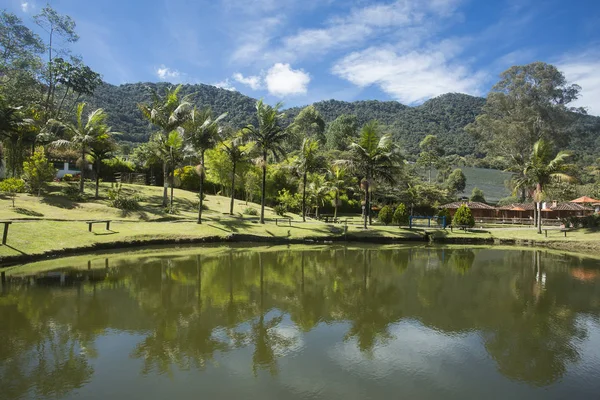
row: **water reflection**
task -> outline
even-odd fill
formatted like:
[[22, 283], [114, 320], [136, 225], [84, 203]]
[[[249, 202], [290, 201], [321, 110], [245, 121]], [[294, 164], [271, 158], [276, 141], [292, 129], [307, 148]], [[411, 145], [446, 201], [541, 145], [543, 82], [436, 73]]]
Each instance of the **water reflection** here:
[[[409, 340], [408, 333], [430, 329], [448, 338], [459, 338], [462, 345], [477, 349], [479, 339], [502, 377], [536, 386], [546, 386], [559, 382], [585, 355], [579, 350], [590, 330], [580, 321], [584, 317], [598, 318], [600, 307], [600, 285], [596, 261], [531, 251], [476, 250], [440, 248], [350, 249], [335, 247], [309, 251], [253, 249], [229, 249], [202, 255], [146, 256], [128, 259], [86, 261], [81, 269], [69, 268], [27, 276], [13, 271], [3, 283], [0, 301], [0, 380], [3, 384], [0, 398], [63, 397], [93, 381], [98, 372], [95, 360], [109, 352], [98, 345], [100, 337], [114, 339], [120, 331], [135, 336], [135, 344], [129, 348], [129, 358], [138, 361], [141, 375], [175, 377], [182, 371], [218, 371], [224, 354], [249, 356], [238, 366], [257, 379], [265, 374], [275, 376], [292, 367], [281, 361], [299, 353], [310, 354], [315, 363], [325, 362], [326, 352], [313, 352], [315, 337], [337, 335], [333, 341], [335, 348], [356, 348], [365, 359], [377, 362], [379, 353], [393, 358], [392, 347]], [[460, 367], [475, 370], [484, 364]], [[434, 350], [415, 348], [424, 354]]]

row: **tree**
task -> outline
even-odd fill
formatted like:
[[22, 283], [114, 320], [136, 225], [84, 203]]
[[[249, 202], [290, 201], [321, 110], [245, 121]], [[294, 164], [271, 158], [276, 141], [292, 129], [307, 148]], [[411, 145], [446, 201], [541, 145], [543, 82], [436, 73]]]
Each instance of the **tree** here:
[[402, 158], [400, 155], [398, 147], [393, 143], [390, 134], [380, 135], [380, 130], [378, 122], [373, 120], [363, 126], [359, 143], [352, 143], [350, 147], [352, 158], [348, 162], [352, 169], [360, 174], [364, 174], [364, 178], [361, 182], [361, 186], [365, 194], [364, 228], [367, 229], [367, 222], [371, 223], [370, 196], [371, 192], [374, 187], [374, 180], [378, 179], [391, 184], [396, 183], [396, 176], [400, 169]]
[[290, 134], [289, 142], [292, 148], [296, 149], [303, 139], [309, 138], [313, 139], [322, 145], [325, 144], [326, 139], [324, 134], [325, 128], [325, 123], [319, 112], [315, 108], [312, 104], [301, 110], [292, 123], [289, 128]]
[[405, 205], [406, 204], [400, 203], [396, 208], [393, 214], [392, 221], [396, 224], [400, 226], [405, 225], [407, 225], [409, 221], [409, 216], [408, 211]]
[[315, 173], [312, 173], [309, 177], [308, 191], [313, 204], [315, 208], [315, 218], [319, 219], [319, 208], [324, 206], [326, 197], [330, 191], [329, 187], [326, 183], [324, 175]]
[[256, 147], [262, 157], [260, 161], [262, 169], [261, 209], [260, 223], [264, 225], [264, 215], [266, 188], [267, 160], [268, 155], [272, 155], [276, 158], [285, 154], [283, 144], [288, 134], [286, 130], [282, 128], [280, 124], [284, 114], [280, 113], [281, 103], [271, 106], [266, 104], [260, 99], [256, 104], [256, 114], [259, 126], [249, 125], [244, 128], [244, 134], [256, 143]]
[[68, 95], [73, 93], [77, 95], [73, 103], [73, 107], [78, 102], [82, 95], [92, 95], [95, 89], [99, 86], [102, 81], [100, 75], [92, 70], [78, 59], [72, 59], [73, 63], [65, 61], [63, 58], [56, 57], [52, 62], [52, 68], [54, 72], [56, 83], [59, 84], [63, 92], [63, 95], [54, 113], [54, 118], [59, 118], [64, 103]]
[[452, 217], [448, 209], [446, 208], [442, 208], [437, 214], [438, 220], [438, 224], [442, 224], [442, 217], [446, 218], [445, 219], [445, 223], [444, 228], [447, 226], [451, 225], [452, 221]]
[[523, 177], [518, 180], [516, 184], [516, 190], [522, 187], [530, 188], [532, 184], [535, 186], [533, 196], [538, 214], [537, 222], [538, 234], [542, 234], [542, 223], [541, 212], [546, 186], [553, 182], [569, 182], [575, 180], [570, 173], [573, 167], [567, 163], [572, 154], [566, 151], [560, 151], [554, 156], [553, 144], [551, 142], [541, 139], [534, 144], [531, 154], [525, 165], [523, 173]]
[[433, 135], [427, 135], [419, 144], [421, 151], [418, 162], [423, 165], [428, 167], [428, 182], [431, 183], [432, 169], [439, 161], [444, 152], [439, 143], [437, 136]]
[[452, 192], [456, 193], [460, 193], [464, 191], [466, 186], [466, 178], [464, 174], [461, 169], [457, 168], [452, 171], [446, 180], [446, 187]]
[[0, 181], [0, 192], [6, 193], [12, 200], [12, 207], [15, 208], [15, 198], [17, 193], [22, 193], [25, 188], [25, 183], [22, 179], [14, 178], [11, 178]]
[[193, 148], [200, 156], [200, 163], [197, 168], [200, 178], [198, 219], [197, 220], [198, 225], [202, 223], [203, 194], [204, 180], [206, 175], [205, 168], [205, 162], [204, 158], [206, 150], [214, 148], [218, 144], [220, 129], [219, 122], [227, 116], [226, 112], [215, 119], [210, 108], [206, 108], [201, 110], [195, 108], [190, 112], [190, 117], [184, 125], [185, 134], [189, 142]]
[[459, 226], [473, 227], [475, 225], [475, 221], [470, 209], [467, 205], [464, 204], [459, 207], [454, 215], [453, 220], [453, 224]]
[[89, 151], [89, 155], [91, 156], [95, 171], [95, 198], [98, 199], [99, 195], [99, 184], [102, 162], [111, 158], [112, 154], [116, 149], [117, 145], [113, 137], [116, 133], [112, 132], [108, 129], [104, 134], [99, 137], [96, 141], [91, 144]]
[[[179, 93], [182, 87], [180, 84], [177, 88], [168, 87], [164, 96], [160, 96], [157, 91], [153, 89], [149, 89], [152, 99], [151, 104], [137, 104], [144, 118], [152, 124], [160, 129], [161, 138], [155, 142], [166, 143], [169, 136], [172, 132], [182, 127], [189, 117], [188, 109], [190, 105], [185, 98], [179, 100]], [[168, 202], [168, 177], [167, 162], [168, 153], [162, 152], [158, 152], [162, 156], [164, 185], [163, 194], [163, 207], [166, 207]]]
[[33, 155], [24, 162], [23, 167], [23, 179], [26, 183], [30, 191], [38, 196], [39, 196], [46, 183], [53, 180], [56, 174], [56, 170], [50, 162], [46, 159], [44, 148], [40, 146], [35, 151]]
[[178, 163], [182, 157], [182, 151], [184, 143], [184, 139], [181, 132], [182, 128], [172, 130], [166, 138], [159, 133], [152, 138], [161, 157], [165, 161], [169, 174], [165, 179], [170, 179], [170, 189], [169, 212], [174, 213], [173, 203], [174, 199], [174, 172]]
[[480, 189], [476, 187], [474, 187], [472, 191], [471, 195], [469, 199], [472, 202], [480, 202], [485, 203], [486, 201], [485, 202], [484, 192]]
[[46, 113], [48, 119], [52, 113], [51, 111], [54, 106], [54, 98], [57, 82], [55, 70], [55, 66], [53, 62], [57, 54], [67, 52], [63, 49], [56, 48], [57, 43], [73, 43], [78, 41], [79, 37], [75, 32], [75, 22], [71, 17], [57, 13], [52, 7], [48, 6], [43, 8], [39, 14], [34, 17], [34, 21], [40, 28], [46, 32], [48, 36], [48, 40], [45, 47], [48, 53], [48, 58], [44, 77], [47, 84], [45, 105]]
[[387, 226], [388, 224], [392, 222], [394, 213], [393, 208], [388, 205], [385, 206], [380, 209], [378, 216], [379, 221], [383, 223]]
[[36, 55], [44, 51], [44, 46], [41, 38], [27, 27], [22, 24], [22, 20], [14, 14], [3, 10], [0, 14], [0, 74], [4, 77], [9, 69], [27, 69], [38, 62]]
[[301, 210], [303, 221], [306, 222], [306, 203], [307, 181], [308, 174], [314, 172], [324, 164], [324, 159], [319, 154], [319, 142], [315, 139], [311, 137], [306, 137], [302, 142], [302, 143], [299, 155], [294, 164], [295, 169], [298, 171], [302, 178], [302, 208]]
[[107, 141], [111, 139], [113, 134], [110, 129], [106, 124], [107, 116], [103, 109], [97, 109], [89, 113], [87, 120], [84, 120], [83, 114], [86, 103], [81, 103], [77, 105], [76, 116], [76, 123], [63, 123], [57, 120], [52, 119], [48, 121], [46, 134], [64, 136], [67, 138], [55, 140], [50, 144], [55, 147], [71, 147], [77, 149], [81, 157], [80, 159], [81, 171], [79, 187], [80, 194], [84, 192], [84, 179], [86, 163], [86, 155], [88, 155], [93, 145], [103, 141]]
[[232, 165], [231, 178], [231, 190], [230, 211], [230, 215], [233, 215], [235, 194], [235, 184], [236, 170], [239, 164], [247, 161], [253, 149], [253, 144], [249, 144], [245, 143], [244, 136], [242, 131], [239, 131], [232, 134], [222, 142], [221, 146], [223, 150], [227, 155]]
[[327, 174], [327, 180], [330, 190], [334, 192], [333, 207], [334, 205], [334, 220], [337, 218], [338, 208], [341, 202], [340, 199], [340, 193], [346, 190], [347, 186], [347, 169], [341, 162], [337, 162], [332, 164]]
[[357, 136], [358, 128], [358, 121], [356, 115], [342, 114], [329, 124], [325, 133], [327, 145], [327, 148], [333, 150], [339, 150], [343, 151], [347, 149], [352, 139], [353, 139]]
[[[488, 95], [486, 103], [481, 113], [472, 124], [465, 128], [482, 142], [489, 155], [503, 156], [510, 164], [516, 161], [515, 156], [530, 154], [534, 144], [541, 139], [553, 141], [560, 147], [564, 146], [568, 138], [566, 131], [573, 114], [568, 111], [584, 112], [582, 110], [568, 107], [569, 103], [577, 99], [581, 88], [577, 85], [568, 85], [565, 77], [556, 67], [542, 62], [537, 62], [522, 66], [513, 66], [500, 75], [500, 80]], [[518, 164], [519, 171], [523, 170], [524, 164]]]

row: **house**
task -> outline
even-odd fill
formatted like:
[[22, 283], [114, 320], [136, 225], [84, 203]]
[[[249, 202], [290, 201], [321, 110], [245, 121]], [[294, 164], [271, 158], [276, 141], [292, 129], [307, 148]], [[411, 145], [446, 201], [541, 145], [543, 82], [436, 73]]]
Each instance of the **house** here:
[[[79, 169], [76, 164], [77, 164], [75, 160], [62, 159], [52, 159], [51, 161], [55, 169], [57, 169], [56, 178], [62, 179], [66, 174], [74, 175], [78, 175], [82, 172]], [[87, 167], [91, 172], [92, 168], [92, 165], [88, 165]], [[85, 176], [88, 176], [87, 172]]]
[[465, 205], [470, 208], [472, 214], [475, 219], [482, 218], [492, 218], [496, 217], [496, 209], [493, 207], [481, 202], [465, 202], [459, 201], [440, 206], [441, 209], [447, 209], [452, 217], [453, 217], [457, 209], [463, 205]]
[[551, 202], [553, 203], [542, 203], [542, 217], [549, 219], [561, 219], [571, 217], [575, 217], [591, 215], [594, 213], [594, 209], [585, 205], [571, 202], [567, 202], [563, 203]]

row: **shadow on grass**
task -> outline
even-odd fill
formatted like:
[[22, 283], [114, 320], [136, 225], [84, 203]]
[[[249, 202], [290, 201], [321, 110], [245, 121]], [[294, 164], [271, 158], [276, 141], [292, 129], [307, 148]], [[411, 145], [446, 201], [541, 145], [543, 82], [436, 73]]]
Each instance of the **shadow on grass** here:
[[78, 205], [78, 204], [67, 198], [60, 196], [56, 196], [52, 195], [50, 196], [46, 196], [41, 199], [41, 202], [48, 205], [60, 208], [67, 209], [75, 209]]
[[42, 217], [45, 215], [44, 214], [31, 210], [19, 207], [12, 209], [17, 213], [23, 215], [38, 217]]
[[119, 233], [118, 231], [108, 230], [109, 231], [93, 232], [95, 231], [91, 232], [96, 236], [105, 236], [117, 234]]
[[25, 253], [22, 251], [18, 249], [7, 244], [3, 245], [0, 245], [0, 246], [4, 246], [13, 250], [21, 254], [21, 255], [25, 255], [28, 253]]

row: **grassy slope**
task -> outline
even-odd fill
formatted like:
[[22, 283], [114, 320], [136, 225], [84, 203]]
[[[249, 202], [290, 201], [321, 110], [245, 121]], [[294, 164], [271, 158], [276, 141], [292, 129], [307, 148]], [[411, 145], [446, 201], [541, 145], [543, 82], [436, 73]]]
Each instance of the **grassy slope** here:
[[[341, 225], [334, 226], [319, 222], [301, 223], [298, 215], [288, 215], [296, 222], [290, 226], [276, 226], [274, 220], [277, 216], [270, 207], [266, 209], [267, 225], [257, 224], [258, 217], [243, 215], [243, 211], [249, 207], [259, 210], [259, 205], [235, 200], [234, 217], [229, 216], [229, 199], [221, 196], [207, 196], [205, 203], [210, 209], [203, 213], [204, 224], [197, 225], [196, 193], [175, 189], [175, 205], [178, 211], [176, 215], [165, 214], [160, 205], [163, 188], [132, 185], [123, 185], [130, 195], [138, 194], [142, 199], [140, 211], [125, 213], [108, 206], [105, 196], [110, 184], [102, 185], [100, 201], [72, 202], [60, 192], [65, 184], [53, 183], [50, 188], [49, 194], [40, 198], [24, 194], [19, 195], [16, 200], [16, 207], [12, 208], [10, 199], [0, 198], [0, 220], [16, 220], [10, 228], [7, 246], [0, 246], [0, 258], [24, 254], [31, 255], [40, 254], [53, 250], [90, 246], [95, 243], [126, 242], [155, 239], [183, 239], [242, 234], [295, 239], [310, 237], [324, 237], [341, 234]], [[393, 227], [382, 227], [364, 232], [357, 226], [350, 226], [349, 233], [365, 236], [408, 237], [420, 237], [417, 233]], [[106, 231], [103, 225], [95, 225], [92, 233], [88, 233], [88, 226], [84, 221], [93, 219], [112, 219], [111, 231]], [[85, 189], [92, 193], [92, 187]]]

